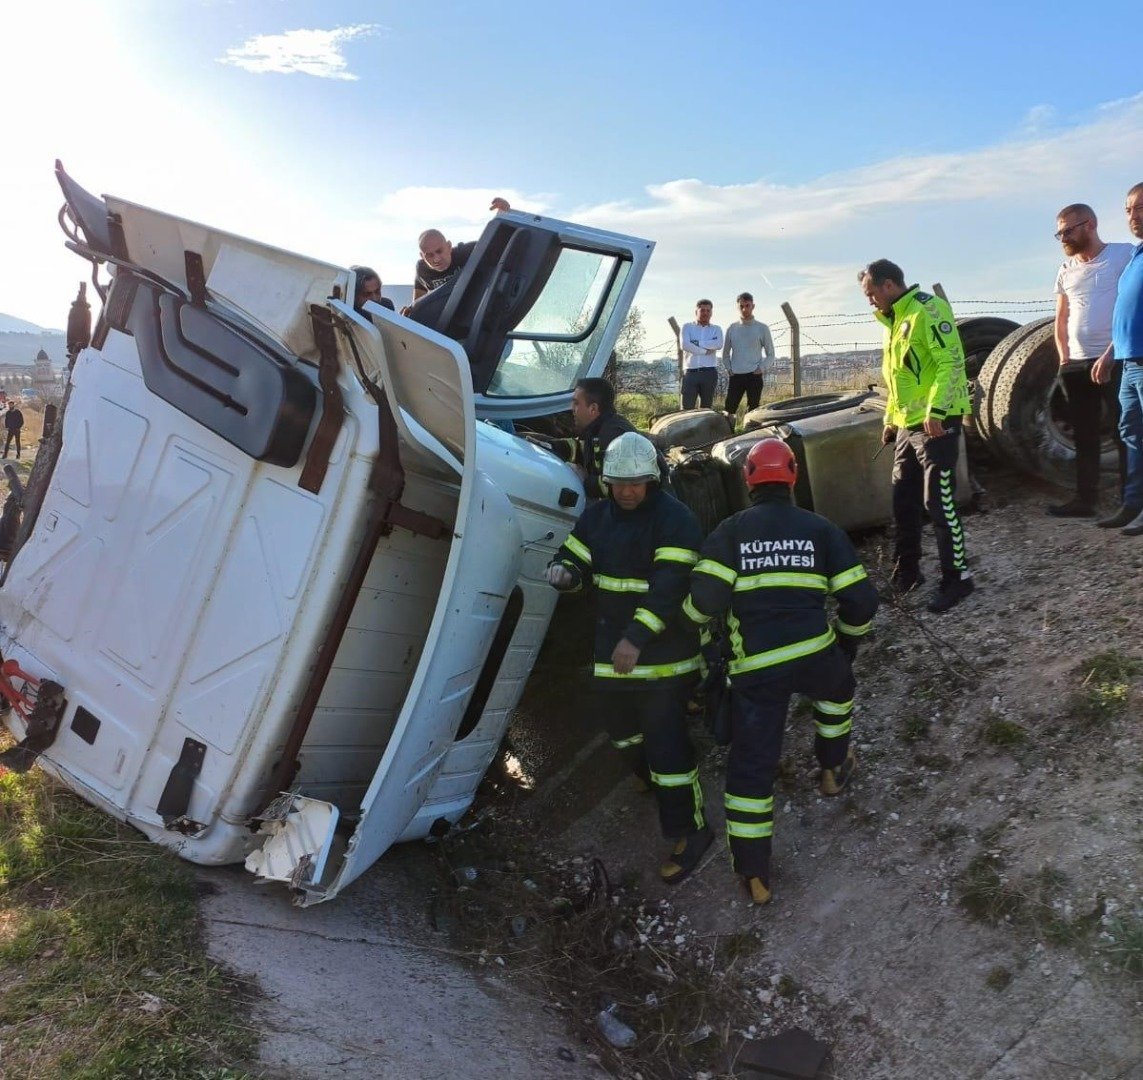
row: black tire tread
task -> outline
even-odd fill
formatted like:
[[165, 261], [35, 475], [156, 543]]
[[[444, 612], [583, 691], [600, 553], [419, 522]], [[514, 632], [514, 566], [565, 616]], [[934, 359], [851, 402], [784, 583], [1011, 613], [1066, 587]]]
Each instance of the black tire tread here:
[[1013, 354], [1030, 335], [1034, 334], [1044, 326], [1052, 324], [1053, 320], [1043, 318], [1024, 325], [1013, 331], [997, 344], [982, 367], [976, 381], [973, 404], [974, 425], [987, 447], [998, 457], [1002, 457], [1002, 452], [994, 442], [996, 427], [994, 415], [994, 399], [995, 385], [1001, 373]]
[[749, 411], [744, 418], [743, 431], [748, 432], [758, 428], [781, 423], [787, 423], [852, 407], [859, 404], [871, 395], [871, 390], [859, 391], [844, 391], [795, 397], [772, 402]]

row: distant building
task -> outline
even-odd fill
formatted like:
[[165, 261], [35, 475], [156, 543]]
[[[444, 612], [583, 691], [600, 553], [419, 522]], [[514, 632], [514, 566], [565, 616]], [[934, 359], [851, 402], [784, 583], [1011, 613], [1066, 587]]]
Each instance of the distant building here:
[[37, 354], [32, 369], [32, 384], [46, 398], [52, 397], [58, 386], [58, 378], [51, 365], [50, 358], [44, 350], [40, 349]]
[[26, 388], [36, 389], [44, 399], [52, 400], [59, 395], [60, 379], [52, 366], [50, 358], [45, 350], [40, 349], [31, 364], [16, 364], [12, 363], [0, 364], [0, 388], [10, 396]]

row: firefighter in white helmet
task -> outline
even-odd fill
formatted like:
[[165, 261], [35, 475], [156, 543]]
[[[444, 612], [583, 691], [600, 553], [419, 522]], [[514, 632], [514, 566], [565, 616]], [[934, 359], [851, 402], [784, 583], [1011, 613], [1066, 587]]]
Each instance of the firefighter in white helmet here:
[[680, 613], [703, 534], [691, 509], [660, 488], [657, 453], [650, 440], [633, 431], [615, 437], [605, 451], [602, 472], [609, 496], [587, 508], [548, 569], [549, 584], [563, 592], [593, 588], [597, 612], [594, 646], [594, 685], [597, 708], [614, 746], [624, 755], [634, 772], [651, 785], [657, 797], [662, 831], [674, 844], [659, 872], [667, 884], [685, 879], [713, 839], [705, 820], [694, 750], [686, 729], [686, 703], [700, 676], [699, 631]]
[[[731, 728], [725, 792], [726, 827], [733, 864], [754, 904], [765, 904], [771, 899], [770, 859], [774, 817], [773, 791], [791, 695], [801, 693], [812, 701], [815, 724], [815, 753], [821, 767], [820, 794], [836, 797], [847, 787], [855, 766], [850, 737], [855, 681], [850, 664], [879, 604], [877, 595], [846, 533], [827, 519], [793, 505], [791, 494], [798, 474], [794, 454], [783, 441], [770, 438], [752, 447], [743, 470], [753, 506], [721, 522], [704, 542], [683, 612], [699, 627], [716, 616], [725, 616], [730, 627]], [[837, 618], [831, 623], [826, 612], [826, 597], [837, 600]]]

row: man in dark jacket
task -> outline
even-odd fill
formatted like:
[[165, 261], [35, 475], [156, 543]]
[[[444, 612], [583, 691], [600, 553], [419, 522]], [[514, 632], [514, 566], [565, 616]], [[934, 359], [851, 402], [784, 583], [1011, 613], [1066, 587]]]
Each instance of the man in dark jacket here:
[[[825, 518], [792, 505], [791, 493], [798, 471], [793, 453], [780, 439], [764, 439], [749, 452], [744, 471], [753, 506], [723, 521], [704, 542], [683, 610], [697, 626], [705, 626], [713, 617], [726, 615], [732, 648], [728, 669], [731, 685], [731, 738], [725, 790], [726, 825], [734, 869], [743, 878], [752, 903], [769, 902], [774, 780], [780, 759], [789, 702], [795, 692], [811, 698], [816, 727], [815, 753], [821, 768], [819, 789], [824, 796], [836, 796], [846, 788], [856, 764], [849, 746], [855, 682], [851, 665], [860, 637], [868, 632], [879, 599], [846, 534]], [[837, 600], [837, 621], [831, 626], [824, 607], [827, 595]]]
[[24, 422], [24, 416], [15, 401], [9, 403], [8, 409], [4, 418], [6, 433], [6, 438], [3, 455], [7, 459], [13, 440], [15, 441], [15, 456], [18, 461], [21, 457], [21, 448], [20, 435]]
[[363, 310], [365, 303], [372, 301], [390, 310], [395, 310], [393, 301], [382, 296], [383, 286], [379, 274], [370, 267], [362, 265], [354, 265], [349, 268], [354, 274], [354, 295], [353, 306], [355, 311], [370, 318]]
[[685, 879], [713, 839], [705, 820], [695, 756], [686, 728], [684, 709], [701, 670], [698, 630], [680, 612], [702, 534], [697, 520], [687, 507], [659, 487], [657, 454], [649, 440], [635, 432], [625, 432], [611, 442], [604, 456], [602, 474], [610, 497], [589, 505], [548, 569], [549, 584], [563, 592], [595, 587], [597, 612], [594, 648], [595, 704], [611, 739], [636, 774], [651, 785], [657, 797], [662, 834], [676, 843], [659, 872], [667, 884]]
[[[615, 411], [615, 390], [607, 380], [602, 378], [585, 378], [579, 380], [573, 393], [571, 408], [576, 436], [562, 439], [532, 434], [527, 435], [528, 439], [549, 449], [563, 460], [572, 464], [583, 481], [586, 495], [590, 500], [606, 497], [605, 483], [601, 483], [601, 473], [606, 450], [613, 440], [625, 433], [636, 431], [630, 421]], [[667, 473], [665, 462], [658, 455], [659, 483], [666, 487]]]

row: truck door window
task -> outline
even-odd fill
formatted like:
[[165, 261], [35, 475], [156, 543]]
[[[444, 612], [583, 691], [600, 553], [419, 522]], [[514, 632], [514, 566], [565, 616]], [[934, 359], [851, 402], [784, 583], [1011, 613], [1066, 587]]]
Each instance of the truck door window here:
[[586, 374], [598, 350], [598, 344], [608, 325], [631, 264], [615, 255], [563, 247], [547, 282], [533, 305], [508, 336], [507, 346], [486, 393], [490, 396], [525, 397], [564, 392], [574, 387], [576, 380]]

